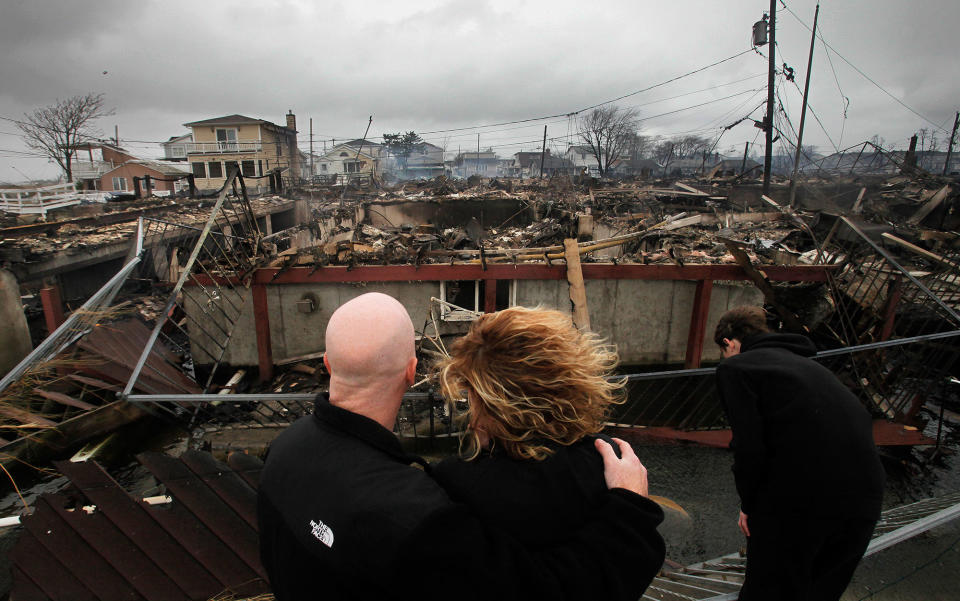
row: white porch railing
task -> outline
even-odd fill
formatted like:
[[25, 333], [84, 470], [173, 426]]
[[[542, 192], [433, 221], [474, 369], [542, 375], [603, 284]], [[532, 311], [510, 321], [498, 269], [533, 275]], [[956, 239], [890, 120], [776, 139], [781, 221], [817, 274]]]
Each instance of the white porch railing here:
[[239, 153], [250, 152], [256, 152], [262, 150], [262, 142], [258, 141], [222, 141], [218, 142], [203, 142], [185, 143], [187, 154]]
[[80, 204], [82, 196], [75, 191], [75, 183], [65, 183], [30, 189], [0, 189], [0, 210], [17, 214], [39, 214], [45, 216], [47, 212], [53, 209]]
[[75, 161], [72, 166], [72, 174], [75, 180], [88, 179], [98, 179], [117, 166], [112, 161]]

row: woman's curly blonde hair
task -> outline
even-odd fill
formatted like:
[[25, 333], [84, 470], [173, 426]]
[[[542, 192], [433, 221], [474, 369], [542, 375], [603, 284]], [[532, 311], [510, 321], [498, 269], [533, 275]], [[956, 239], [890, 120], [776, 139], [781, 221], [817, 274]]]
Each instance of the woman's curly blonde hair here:
[[618, 363], [617, 350], [592, 333], [576, 330], [569, 315], [553, 310], [516, 307], [478, 317], [466, 334], [450, 346], [450, 355], [435, 366], [443, 395], [450, 400], [469, 398], [465, 439], [467, 443], [466, 457], [473, 460], [480, 452], [480, 441], [477, 431], [480, 427], [514, 459], [544, 460], [552, 453], [546, 442], [569, 445], [602, 429], [610, 404], [622, 402], [623, 380], [607, 378]]

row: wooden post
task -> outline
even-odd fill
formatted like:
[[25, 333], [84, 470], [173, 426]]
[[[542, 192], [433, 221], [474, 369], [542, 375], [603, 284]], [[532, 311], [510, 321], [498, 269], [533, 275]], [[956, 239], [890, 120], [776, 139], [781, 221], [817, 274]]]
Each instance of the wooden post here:
[[544, 166], [546, 149], [547, 127], [545, 124], [544, 129], [543, 142], [541, 154], [540, 175], [540, 179], [542, 179], [544, 174]]
[[704, 344], [711, 295], [713, 284], [713, 280], [699, 280], [697, 283], [688, 337], [685, 360], [685, 369], [700, 368], [701, 360]]
[[569, 292], [573, 307], [573, 323], [580, 330], [590, 330], [590, 322], [578, 244], [576, 239], [564, 239], [564, 254], [566, 262], [566, 273], [570, 288]]
[[65, 320], [61, 295], [58, 287], [56, 285], [40, 289], [40, 293], [46, 326], [49, 334], [55, 331]]
[[947, 175], [950, 161], [952, 156], [954, 142], [960, 121], [960, 112], [957, 111], [954, 124], [948, 146], [948, 150], [945, 159], [944, 167], [942, 175]]
[[259, 382], [265, 382], [273, 378], [273, 366], [272, 347], [269, 320], [269, 311], [267, 301], [266, 286], [262, 284], [256, 284], [251, 287], [252, 291], [255, 328], [258, 352]]
[[762, 190], [764, 195], [769, 195], [771, 178], [773, 141], [773, 128], [776, 62], [776, 16], [777, 0], [770, 0], [769, 23], [768, 65], [767, 106], [763, 123], [765, 135], [764, 173]]
[[880, 331], [879, 340], [884, 341], [888, 340], [892, 334], [895, 325], [896, 309], [902, 296], [902, 280], [897, 276], [893, 276], [888, 283], [888, 291], [883, 313], [883, 319]]
[[484, 281], [484, 313], [491, 313], [496, 312], [497, 283], [497, 279], [488, 279]]
[[789, 199], [788, 206], [795, 207], [796, 182], [802, 150], [802, 142], [805, 124], [805, 118], [809, 94], [809, 88], [812, 66], [812, 60], [815, 44], [817, 24], [819, 12], [819, 2], [816, 7], [813, 23], [809, 55], [806, 75], [801, 112], [801, 117], [797, 137], [795, 160], [790, 185]]
[[917, 135], [913, 135], [910, 139], [909, 147], [905, 156], [903, 165], [901, 169], [901, 174], [909, 174], [913, 172], [917, 165], [916, 151], [917, 141]]

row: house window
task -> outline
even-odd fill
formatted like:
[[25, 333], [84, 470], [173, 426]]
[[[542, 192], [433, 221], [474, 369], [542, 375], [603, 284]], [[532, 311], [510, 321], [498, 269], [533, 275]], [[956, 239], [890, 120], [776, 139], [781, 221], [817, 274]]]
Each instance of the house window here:
[[185, 147], [180, 145], [171, 147], [171, 156], [177, 158], [186, 157], [186, 152]]
[[192, 168], [193, 174], [195, 178], [206, 178], [206, 168], [205, 163], [201, 162], [192, 162]]
[[[484, 305], [485, 281], [481, 280], [453, 281], [440, 283], [440, 299], [455, 306], [441, 305], [441, 319], [445, 321], [472, 321], [483, 313]], [[511, 280], [501, 280], [497, 282], [495, 309], [500, 311], [516, 304], [516, 282]]]
[[339, 156], [342, 157], [346, 157], [350, 155], [346, 152], [341, 152]]
[[322, 171], [326, 172], [328, 168], [328, 165], [324, 163], [325, 164], [321, 164], [321, 171]]
[[239, 165], [237, 161], [225, 161], [224, 164], [225, 173], [229, 176], [234, 170], [239, 171]]
[[126, 177], [113, 177], [112, 179], [113, 191], [123, 191], [127, 190], [126, 183]]
[[211, 161], [208, 165], [209, 178], [223, 178], [223, 167], [221, 162], [217, 161]]
[[344, 163], [345, 173], [358, 173], [362, 171], [365, 165], [365, 161], [345, 161]]
[[237, 129], [216, 129], [216, 134], [218, 147], [221, 152], [238, 152], [237, 135]]
[[254, 177], [257, 175], [256, 170], [256, 163], [252, 160], [246, 160], [242, 162], [242, 172], [243, 176], [248, 177]]

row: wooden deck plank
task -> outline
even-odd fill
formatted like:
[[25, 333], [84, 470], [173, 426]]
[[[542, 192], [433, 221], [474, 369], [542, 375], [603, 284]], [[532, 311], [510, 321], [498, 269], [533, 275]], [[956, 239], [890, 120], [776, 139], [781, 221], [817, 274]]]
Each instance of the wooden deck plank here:
[[[47, 495], [41, 500], [69, 527], [118, 573], [124, 584], [125, 588], [138, 594], [147, 601], [189, 601], [188, 596], [160, 568], [99, 510], [88, 514], [82, 510], [68, 511], [65, 507], [69, 500], [63, 495]], [[132, 594], [128, 598], [134, 598]]]
[[263, 467], [263, 462], [255, 456], [240, 452], [233, 452], [228, 455], [227, 461], [229, 466], [255, 490], [258, 490], [259, 486], [260, 477]]
[[215, 578], [202, 563], [191, 556], [190, 549], [182, 546], [154, 520], [145, 506], [132, 498], [95, 462], [75, 462], [55, 462], [55, 467], [63, 474], [120, 530], [148, 557], [191, 598], [210, 599], [230, 583]]
[[[142, 601], [142, 597], [129, 587], [127, 582], [110, 564], [74, 531], [72, 527], [61, 519], [49, 503], [49, 496], [45, 495], [37, 499], [35, 512], [23, 521], [24, 529], [34, 535], [39, 544], [38, 557], [43, 557], [44, 561], [17, 562], [25, 569], [32, 569], [37, 565], [52, 560], [61, 565], [56, 573], [45, 577], [58, 581], [62, 580], [64, 585], [73, 589], [73, 585], [67, 577], [70, 573], [87, 589], [93, 594], [92, 598], [134, 601]], [[46, 582], [38, 582], [42, 586], [46, 586]], [[64, 500], [61, 495], [57, 502]]]
[[179, 459], [194, 473], [202, 479], [220, 498], [223, 502], [229, 506], [256, 531], [258, 527], [257, 518], [257, 495], [255, 490], [237, 474], [228, 467], [218, 462], [208, 453], [197, 451], [187, 451]]
[[74, 398], [66, 394], [58, 392], [44, 390], [40, 388], [34, 388], [34, 392], [42, 398], [56, 402], [66, 406], [77, 408], [85, 411], [95, 409], [96, 406]]
[[159, 453], [144, 453], [137, 456], [138, 460], [160, 480], [179, 501], [229, 547], [235, 550], [236, 554], [261, 577], [266, 578], [266, 574], [259, 560], [259, 543], [256, 531], [218, 496], [209, 486], [187, 468], [182, 462]]

